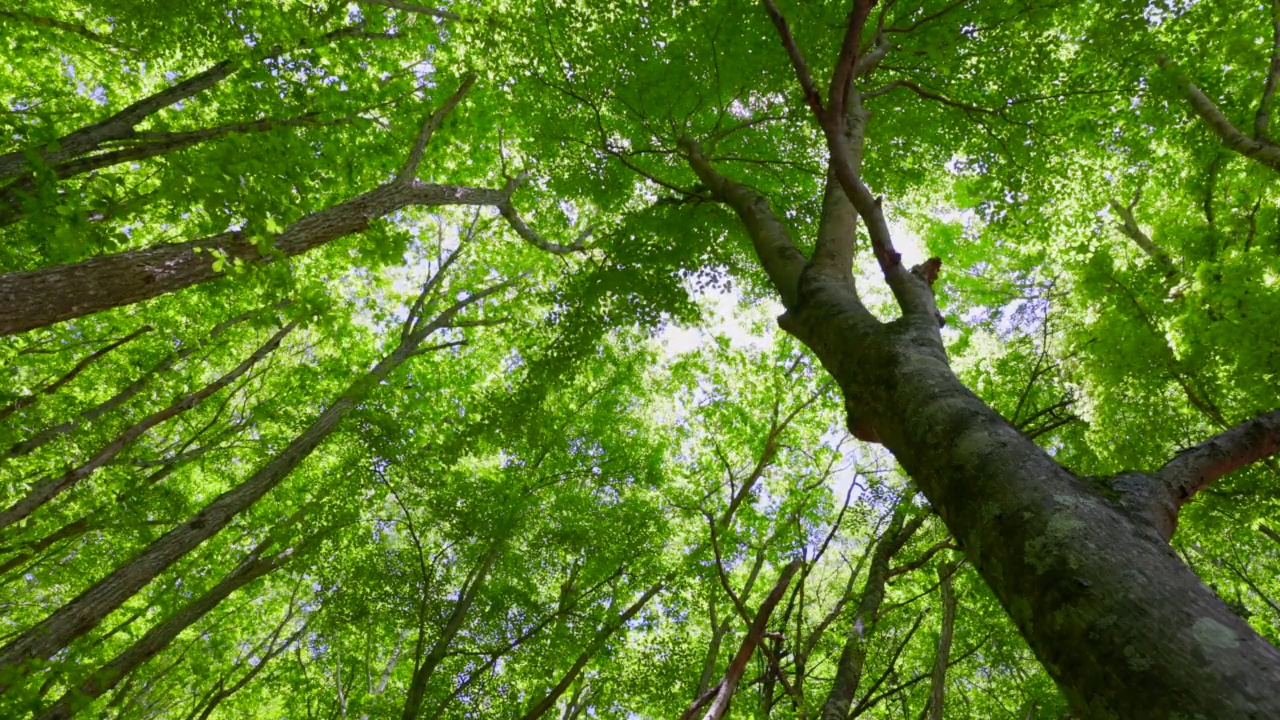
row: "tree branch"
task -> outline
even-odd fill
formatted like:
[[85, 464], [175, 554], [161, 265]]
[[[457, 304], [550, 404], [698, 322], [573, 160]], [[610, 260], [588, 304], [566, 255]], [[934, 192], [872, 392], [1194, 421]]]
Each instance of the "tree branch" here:
[[680, 139], [679, 144], [694, 172], [715, 197], [733, 208], [745, 226], [763, 266], [786, 308], [797, 307], [799, 280], [807, 259], [796, 247], [788, 231], [772, 211], [766, 198], [755, 191], [726, 177], [715, 170], [705, 155], [699, 143], [686, 136]]
[[1261, 415], [1220, 433], [1197, 445], [1181, 452], [1161, 468], [1156, 475], [1177, 505], [1183, 506], [1197, 493], [1219, 478], [1233, 471], [1280, 452], [1280, 409]]
[[1255, 118], [1254, 136], [1258, 139], [1264, 139], [1268, 137], [1268, 129], [1271, 111], [1277, 86], [1280, 82], [1280, 0], [1272, 0], [1273, 37], [1271, 59], [1263, 94]]
[[1156, 59], [1159, 67], [1172, 77], [1179, 90], [1190, 103], [1194, 112], [1204, 121], [1224, 146], [1248, 158], [1280, 172], [1280, 146], [1264, 138], [1251, 138], [1239, 130], [1201, 89], [1197, 87], [1173, 60], [1166, 55], [1160, 54]]
[[1178, 274], [1176, 266], [1170, 256], [1154, 243], [1150, 237], [1140, 228], [1132, 211], [1141, 197], [1140, 191], [1127, 207], [1113, 198], [1110, 202], [1110, 207], [1119, 217], [1121, 221], [1119, 229], [1160, 266], [1162, 271], [1167, 277], [1172, 278]]
[[773, 0], [763, 0], [766, 11], [777, 30], [784, 48], [787, 52], [803, 93], [805, 102], [817, 116], [821, 117], [826, 114], [822, 101], [811, 76], [806, 60], [795, 42], [785, 18], [777, 8]]
[[461, 15], [448, 11], [398, 0], [358, 0], [361, 4], [376, 5], [396, 9], [411, 13], [426, 15], [446, 20], [461, 20]]
[[711, 704], [702, 720], [720, 720], [727, 713], [731, 699], [738, 686], [758, 643], [766, 630], [772, 612], [784, 594], [793, 576], [803, 563], [798, 559], [792, 561], [783, 571], [773, 589], [759, 607], [751, 626], [738, 651], [729, 665], [723, 678], [713, 689], [715, 691], [711, 698], [701, 697], [681, 716], [681, 720], [690, 720], [695, 717], [698, 710], [710, 700]]
[[464, 78], [458, 89], [438, 108], [427, 117], [420, 129], [414, 144], [405, 163], [396, 176], [396, 180], [400, 182], [407, 182], [415, 176], [426, 148], [432, 135], [439, 127], [447, 116], [454, 110], [474, 84], [476, 80], [475, 74], [468, 74]]

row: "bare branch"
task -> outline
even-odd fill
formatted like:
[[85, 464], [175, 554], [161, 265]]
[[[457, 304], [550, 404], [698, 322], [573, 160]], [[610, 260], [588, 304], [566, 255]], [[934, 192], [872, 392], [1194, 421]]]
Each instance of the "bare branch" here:
[[798, 559], [792, 561], [783, 571], [773, 589], [759, 607], [751, 626], [738, 651], [729, 665], [724, 676], [718, 685], [714, 687], [713, 699], [702, 696], [681, 716], [681, 720], [691, 720], [702, 706], [710, 700], [711, 704], [702, 720], [720, 720], [727, 713], [731, 699], [765, 630], [774, 609], [784, 594], [793, 576], [803, 563]]
[[915, 21], [911, 25], [904, 27], [894, 27], [886, 28], [883, 32], [887, 34], [905, 34], [910, 33], [927, 23], [938, 18], [967, 3], [969, 0], [957, 0], [933, 13], [926, 15]]
[[1261, 415], [1220, 433], [1197, 445], [1181, 452], [1158, 471], [1157, 476], [1178, 506], [1186, 504], [1197, 493], [1219, 478], [1231, 472], [1280, 452], [1280, 409]]
[[831, 82], [828, 92], [828, 104], [827, 121], [843, 118], [847, 112], [849, 95], [852, 89], [862, 32], [871, 10], [875, 6], [876, 0], [853, 0], [840, 53], [833, 71]]
[[958, 549], [952, 540], [948, 539], [935, 544], [930, 548], [919, 558], [889, 571], [888, 577], [893, 577], [913, 571], [925, 565], [940, 551], [946, 549]]
[[970, 104], [952, 99], [928, 89], [909, 79], [896, 79], [882, 87], [863, 93], [863, 100], [884, 95], [898, 88], [907, 88], [920, 97], [969, 112], [973, 112], [992, 115], [1001, 115], [1000, 111]]
[[74, 379], [90, 365], [116, 349], [140, 336], [153, 330], [152, 325], [144, 325], [128, 335], [92, 353], [81, 360], [69, 371], [55, 381], [32, 393], [22, 396], [4, 408], [0, 409], [0, 419], [6, 418], [13, 413], [36, 402], [40, 396], [53, 394], [59, 389]]
[[737, 214], [745, 226], [763, 266], [786, 308], [795, 307], [798, 301], [799, 278], [807, 260], [796, 247], [788, 231], [772, 211], [766, 198], [753, 190], [722, 175], [712, 166], [698, 143], [689, 137], [683, 137], [679, 143], [695, 173], [716, 199], [728, 204]]
[[84, 26], [52, 18], [34, 15], [20, 11], [3, 9], [0, 13], [0, 17], [7, 17], [42, 27], [48, 27], [73, 34], [114, 49], [128, 49], [110, 38], [91, 30]]
[[826, 115], [821, 98], [816, 88], [804, 57], [795, 42], [785, 18], [777, 8], [773, 0], [763, 0], [766, 11], [777, 29], [783, 45], [787, 52], [801, 88], [803, 92], [805, 101], [816, 115], [820, 117]]
[[511, 203], [511, 196], [527, 176], [521, 175], [508, 181], [502, 192], [504, 197], [496, 206], [500, 213], [517, 235], [534, 247], [553, 254], [562, 255], [584, 251], [586, 241], [594, 230], [594, 225], [588, 224], [579, 234], [573, 244], [565, 245], [546, 240], [526, 224]]
[[400, 182], [407, 182], [415, 176], [428, 143], [432, 135], [439, 127], [447, 116], [454, 110], [474, 84], [476, 80], [475, 74], [467, 74], [458, 89], [438, 108], [427, 117], [418, 134], [414, 144], [404, 165], [398, 173], [396, 179]]

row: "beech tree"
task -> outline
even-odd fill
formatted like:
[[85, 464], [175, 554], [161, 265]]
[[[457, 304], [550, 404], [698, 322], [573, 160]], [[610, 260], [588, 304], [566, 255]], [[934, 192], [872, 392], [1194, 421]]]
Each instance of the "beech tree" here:
[[1280, 73], [1280, 3], [985, 3], [951, 0], [489, 2], [197, 3], [160, 7], [131, 0], [34, 1], [0, 13], [9, 61], [0, 74], [0, 366], [0, 713], [6, 717], [1001, 718], [1251, 718], [1280, 716], [1280, 521], [1273, 501], [1280, 439], [1275, 328], [1280, 321], [1280, 202], [1272, 116]]

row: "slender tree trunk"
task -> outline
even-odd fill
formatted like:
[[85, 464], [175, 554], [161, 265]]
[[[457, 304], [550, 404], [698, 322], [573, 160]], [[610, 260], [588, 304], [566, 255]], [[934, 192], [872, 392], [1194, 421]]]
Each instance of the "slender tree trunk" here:
[[50, 477], [35, 483], [27, 495], [0, 513], [0, 531], [22, 520], [60, 494], [88, 477], [136, 439], [152, 428], [199, 405], [203, 400], [229, 385], [276, 349], [286, 336], [296, 327], [296, 323], [288, 323], [235, 368], [198, 391], [182, 398], [165, 408], [148, 416], [131, 426], [103, 447], [86, 462], [58, 477]]
[[955, 567], [955, 563], [943, 563], [938, 566], [938, 574], [940, 583], [942, 610], [942, 619], [937, 652], [931, 676], [931, 689], [929, 704], [928, 720], [943, 720], [943, 713], [946, 685], [946, 675], [949, 662], [957, 603], [953, 590], [952, 584]]
[[[215, 326], [205, 340], [189, 344], [181, 350], [171, 353], [125, 388], [101, 403], [83, 412], [78, 418], [46, 429], [26, 440], [15, 444], [7, 454], [7, 458], [28, 454], [57, 437], [72, 432], [85, 423], [92, 423], [129, 401], [143, 389], [157, 376], [165, 372], [197, 350], [206, 346], [232, 326], [258, 315], [262, 311], [252, 311], [234, 317]], [[286, 303], [280, 303], [273, 307], [283, 307]]]
[[73, 380], [92, 364], [121, 346], [152, 330], [151, 325], [145, 325], [132, 333], [92, 353], [80, 361], [69, 371], [53, 382], [37, 391], [19, 398], [6, 407], [0, 409], [0, 420], [4, 419], [18, 410], [32, 405], [40, 396], [52, 394]]
[[[231, 135], [264, 132], [280, 127], [324, 124], [313, 113], [300, 116], [276, 120], [265, 119], [183, 132], [153, 133], [138, 138], [139, 142], [106, 152], [76, 158], [49, 168], [49, 173], [55, 180], [62, 180], [105, 168], [126, 163], [133, 163], [173, 153], [213, 140]], [[40, 180], [30, 174], [19, 178], [0, 188], [0, 227], [11, 225], [25, 218], [24, 199], [36, 191]]]
[[575, 660], [573, 664], [557, 684], [545, 696], [533, 703], [528, 712], [523, 716], [522, 720], [536, 720], [544, 715], [555, 706], [561, 696], [569, 689], [592, 658], [604, 648], [610, 638], [631, 619], [637, 615], [650, 600], [665, 587], [666, 580], [651, 585], [632, 605], [625, 609], [619, 617], [599, 628], [589, 644]]
[[228, 688], [221, 688], [207, 700], [205, 705], [197, 720], [207, 720], [220, 704], [250, 683], [265, 668], [269, 662], [282, 653], [291, 645], [299, 639], [306, 630], [305, 624], [279, 644], [269, 648], [267, 652], [262, 655], [258, 663], [250, 668], [248, 672], [239, 680]]
[[476, 301], [512, 286], [510, 282], [492, 286], [453, 304], [429, 322], [419, 315], [429, 294], [434, 292], [446, 267], [442, 267], [412, 308], [399, 345], [366, 374], [356, 379], [304, 432], [294, 439], [284, 450], [244, 482], [220, 495], [187, 521], [179, 525], [45, 619], [0, 649], [0, 693], [31, 672], [33, 663], [39, 663], [93, 628], [163, 571], [210, 538], [276, 486], [303, 462], [338, 426], [363, 397], [404, 362], [419, 353], [422, 341], [436, 331], [449, 325], [455, 315]]
[[439, 637], [415, 671], [402, 712], [402, 720], [413, 720], [419, 716], [428, 682], [443, 659], [449, 647], [464, 623], [466, 616], [484, 584], [490, 570], [500, 554], [502, 542], [494, 541], [460, 594], [449, 617]]
[[846, 720], [853, 705], [853, 700], [861, 681], [869, 641], [874, 632], [890, 571], [890, 561], [922, 524], [925, 517], [921, 515], [906, 522], [906, 511], [910, 504], [908, 500], [902, 500], [895, 509], [889, 525], [876, 542], [868, 569], [868, 574], [853, 623], [841, 652], [831, 690], [823, 704], [820, 714], [821, 720]]
[[39, 720], [66, 720], [120, 683], [125, 677], [165, 649], [181, 632], [195, 623], [237, 590], [281, 567], [298, 553], [283, 553], [261, 557], [264, 547], [260, 546], [217, 584], [187, 604], [181, 609], [151, 629], [129, 647], [96, 671], [39, 715]]
[[747, 633], [719, 683], [691, 705], [681, 716], [681, 720], [692, 720], [700, 709], [710, 703], [707, 711], [703, 716], [703, 720], [721, 720], [727, 713], [734, 694], [750, 661], [766, 630], [773, 611], [782, 598], [792, 578], [804, 562], [798, 559], [791, 562], [782, 572], [774, 587], [755, 613]]
[[[145, 120], [158, 112], [212, 88], [244, 66], [244, 58], [235, 58], [222, 61], [188, 78], [135, 102], [101, 121], [85, 126], [59, 138], [53, 145], [58, 149], [52, 151], [41, 149], [36, 151], [41, 166], [55, 166], [70, 162], [86, 154], [100, 149], [108, 142], [130, 139], [136, 135], [135, 128]], [[393, 38], [393, 35], [373, 35], [363, 32], [361, 24], [335, 30], [319, 37], [302, 43], [300, 47], [316, 47], [349, 37]], [[0, 155], [0, 180], [18, 176], [28, 170], [29, 163], [27, 150]], [[258, 61], [274, 58], [283, 54], [286, 50], [276, 46], [255, 54]]]

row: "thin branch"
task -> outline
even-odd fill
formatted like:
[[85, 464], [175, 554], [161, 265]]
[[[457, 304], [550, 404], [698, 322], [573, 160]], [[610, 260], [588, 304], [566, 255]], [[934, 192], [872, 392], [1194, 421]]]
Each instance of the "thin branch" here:
[[81, 360], [69, 371], [53, 382], [39, 390], [19, 398], [7, 406], [0, 410], [0, 419], [6, 418], [16, 411], [32, 404], [42, 395], [50, 395], [74, 379], [93, 363], [116, 349], [140, 336], [153, 330], [152, 325], [144, 325], [128, 335], [92, 353]]
[[[773, 589], [759, 607], [751, 626], [738, 651], [730, 663], [722, 680], [717, 684], [710, 707], [704, 715], [702, 720], [720, 720], [727, 713], [731, 699], [765, 630], [774, 609], [784, 594], [793, 576], [803, 563], [798, 559], [792, 561], [783, 571]], [[708, 699], [704, 696], [697, 701], [681, 716], [681, 720], [691, 720]]]
[[966, 4], [969, 0], [957, 0], [935, 12], [924, 16], [905, 27], [892, 27], [884, 29], [883, 32], [887, 34], [907, 34], [912, 32], [921, 26], [946, 14], [957, 8]]
[[821, 117], [826, 114], [821, 97], [817, 90], [804, 57], [792, 35], [785, 17], [780, 12], [772, 0], [763, 0], [766, 11], [777, 30], [784, 48], [787, 52], [803, 93], [805, 101], [815, 114]]
[[447, 20], [461, 20], [461, 15], [448, 11], [398, 0], [358, 0], [361, 4], [376, 5], [396, 9], [415, 14], [420, 14]]
[[7, 17], [41, 27], [48, 27], [73, 34], [114, 49], [128, 49], [110, 38], [89, 29], [85, 26], [52, 18], [34, 15], [20, 11], [4, 9], [0, 11], [0, 17]]
[[1178, 275], [1176, 266], [1168, 254], [1153, 242], [1151, 238], [1140, 228], [1134, 216], [1133, 209], [1142, 196], [1139, 192], [1127, 207], [1114, 199], [1110, 200], [1110, 207], [1119, 217], [1121, 221], [1119, 228], [1123, 234], [1128, 237], [1151, 258], [1158, 264], [1165, 275], [1170, 278]]
[[565, 245], [546, 240], [528, 226], [517, 212], [511, 202], [511, 196], [526, 178], [524, 174], [508, 181], [503, 190], [504, 199], [496, 205], [500, 213], [517, 235], [531, 245], [541, 250], [557, 255], [563, 255], [585, 251], [585, 243], [595, 229], [590, 223], [581, 231], [575, 241], [569, 245]]
[[936, 544], [927, 550], [922, 556], [915, 560], [895, 568], [889, 571], [888, 577], [892, 578], [915, 570], [925, 565], [939, 552], [946, 549], [957, 550], [957, 546], [949, 539], [936, 543]]
[[882, 87], [862, 93], [863, 100], [885, 95], [899, 88], [906, 88], [922, 98], [934, 101], [947, 106], [970, 112], [1000, 116], [1004, 117], [1001, 111], [975, 105], [953, 99], [928, 89], [909, 79], [895, 79]]
[[1268, 137], [1269, 121], [1277, 86], [1280, 82], [1280, 0], [1273, 0], [1272, 5], [1273, 38], [1271, 59], [1263, 94], [1255, 118], [1255, 125], [1254, 132], [1255, 138], [1264, 139]]
[[458, 89], [438, 108], [427, 117], [420, 129], [414, 144], [405, 163], [397, 175], [396, 180], [402, 182], [407, 182], [415, 176], [430, 138], [443, 122], [446, 117], [454, 110], [474, 84], [476, 80], [476, 75], [468, 73], [464, 78]]

